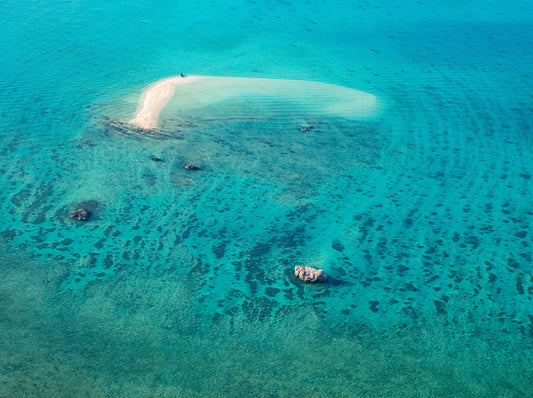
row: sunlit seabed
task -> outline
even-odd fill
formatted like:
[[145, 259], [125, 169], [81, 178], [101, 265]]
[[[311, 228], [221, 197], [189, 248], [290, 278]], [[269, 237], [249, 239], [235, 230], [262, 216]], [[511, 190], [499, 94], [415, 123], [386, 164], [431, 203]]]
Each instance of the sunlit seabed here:
[[[30, 186], [11, 198], [20, 227], [1, 233], [11, 244], [31, 251], [47, 265], [12, 253], [6, 258], [10, 265], [6, 274], [4, 315], [13, 344], [6, 347], [6, 363], [14, 369], [4, 380], [7, 391], [19, 391], [13, 381], [26, 377], [53, 384], [49, 392], [94, 390], [98, 396], [119, 390], [121, 394], [196, 394], [203, 395], [234, 394], [246, 390], [258, 395], [273, 393], [352, 396], [461, 394], [489, 396], [499, 390], [518, 395], [530, 372], [528, 342], [531, 331], [505, 317], [490, 315], [502, 311], [501, 286], [492, 288], [495, 277], [488, 266], [486, 287], [476, 277], [482, 271], [463, 268], [452, 241], [475, 251], [484, 239], [453, 230], [455, 213], [438, 213], [448, 200], [437, 192], [454, 195], [453, 187], [426, 171], [413, 173], [425, 195], [435, 200], [417, 221], [416, 190], [391, 189], [390, 180], [417, 151], [407, 144], [391, 153], [394, 127], [385, 118], [360, 121], [315, 116], [302, 110], [295, 119], [286, 114], [260, 119], [264, 102], [220, 101], [214, 110], [238, 106], [241, 118], [210, 118], [204, 106], [185, 116], [172, 101], [163, 111], [160, 123], [161, 137], [119, 128], [103, 113], [79, 139], [58, 150], [54, 159], [59, 170], [69, 169], [68, 177], [48, 169], [52, 179], [44, 184], [17, 170]], [[325, 268], [332, 282], [325, 286], [302, 285], [291, 275], [294, 264], [304, 264]], [[95, 218], [85, 225], [73, 223], [67, 215], [78, 204], [89, 199]], [[203, 168], [194, 174], [181, 167], [187, 161]], [[485, 372], [487, 360], [494, 364], [490, 375]], [[520, 317], [520, 309], [506, 307]], [[523, 339], [505, 337], [523, 333]], [[446, 234], [433, 241], [427, 236]], [[509, 289], [517, 285], [511, 278]]]
[[[227, 117], [238, 117], [253, 116], [260, 117], [285, 116], [297, 114], [309, 114], [357, 120], [366, 119], [377, 116], [379, 109], [379, 101], [374, 95], [350, 88], [336, 85], [300, 80], [247, 78], [231, 77], [201, 76], [196, 81], [178, 86], [175, 94], [171, 101], [171, 110], [175, 114], [187, 116], [189, 112], [203, 112], [210, 115], [223, 115]], [[242, 104], [252, 105], [257, 102], [261, 105], [260, 112], [255, 108], [255, 115]], [[210, 112], [205, 112], [206, 106], [211, 106]], [[229, 105], [223, 106], [217, 106], [225, 101]]]

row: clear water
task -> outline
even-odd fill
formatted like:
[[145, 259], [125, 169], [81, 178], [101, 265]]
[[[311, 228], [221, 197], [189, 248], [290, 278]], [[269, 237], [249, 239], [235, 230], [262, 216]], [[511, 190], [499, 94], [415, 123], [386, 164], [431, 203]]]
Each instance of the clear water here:
[[[0, 397], [147, 396], [524, 397], [533, 396], [533, 273], [532, 269], [533, 169], [533, 2], [403, 2], [325, 1], [179, 2], [0, 1], [0, 274]], [[272, 104], [234, 100], [184, 115], [172, 101], [161, 114], [162, 138], [122, 132], [112, 122], [132, 118], [142, 90], [151, 82], [182, 72], [187, 74], [309, 80], [345, 86], [371, 93], [380, 99], [382, 114], [370, 120], [352, 121], [305, 112], [272, 114]], [[331, 278], [327, 285], [304, 285], [292, 276], [295, 264], [322, 267]], [[73, 222], [67, 215], [84, 201], [94, 210], [94, 219], [84, 224]], [[181, 167], [186, 161], [198, 164], [203, 170], [191, 173]], [[226, 118], [229, 108], [254, 117]]]

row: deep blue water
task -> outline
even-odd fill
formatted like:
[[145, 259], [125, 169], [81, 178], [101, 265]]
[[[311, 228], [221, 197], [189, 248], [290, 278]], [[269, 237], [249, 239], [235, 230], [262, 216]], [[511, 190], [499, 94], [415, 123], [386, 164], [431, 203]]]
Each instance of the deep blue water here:
[[[0, 396], [154, 396], [533, 397], [533, 279], [532, 262], [533, 178], [533, 2], [413, 2], [313, 1], [185, 2], [0, 1], [0, 323]], [[161, 137], [117, 129], [114, 121], [132, 118], [143, 89], [153, 82], [182, 72], [187, 74], [307, 80], [346, 86], [376, 95], [381, 103], [380, 113], [371, 119], [353, 121], [306, 112], [262, 118], [267, 112], [264, 102], [232, 101], [184, 115], [170, 102], [160, 116]], [[327, 285], [306, 285], [293, 278], [295, 264], [323, 268], [331, 279]], [[88, 223], [76, 223], [67, 216], [82, 203], [94, 211]], [[240, 119], [224, 118], [228, 108], [254, 117]], [[181, 166], [190, 161], [203, 169], [192, 174]]]

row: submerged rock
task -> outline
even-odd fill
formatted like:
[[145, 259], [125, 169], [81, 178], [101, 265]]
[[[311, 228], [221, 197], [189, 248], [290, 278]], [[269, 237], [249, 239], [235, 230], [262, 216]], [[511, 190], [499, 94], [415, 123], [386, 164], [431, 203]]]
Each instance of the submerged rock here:
[[310, 131], [315, 127], [311, 125], [306, 125], [304, 126], [300, 126], [299, 130], [302, 132], [306, 132]]
[[201, 169], [197, 166], [193, 164], [187, 163], [186, 162], [183, 167], [188, 170], [199, 170]]
[[328, 280], [327, 276], [322, 269], [316, 269], [311, 267], [307, 267], [295, 266], [295, 276], [307, 283], [326, 283]]
[[70, 213], [70, 217], [79, 221], [88, 221], [92, 215], [91, 211], [85, 208], [80, 208]]
[[117, 120], [113, 120], [109, 118], [103, 118], [102, 123], [105, 135], [109, 136], [113, 136], [117, 134], [124, 135], [133, 138], [137, 139], [146, 135], [159, 138], [164, 138], [168, 136], [156, 128], [143, 128], [128, 122]]

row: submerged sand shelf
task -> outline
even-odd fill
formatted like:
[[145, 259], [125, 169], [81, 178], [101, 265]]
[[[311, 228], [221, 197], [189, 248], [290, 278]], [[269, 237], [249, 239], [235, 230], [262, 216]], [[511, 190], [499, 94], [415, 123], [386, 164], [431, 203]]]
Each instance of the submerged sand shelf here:
[[171, 98], [179, 106], [194, 106], [198, 108], [234, 99], [244, 98], [254, 101], [267, 101], [271, 103], [279, 102], [289, 113], [292, 107], [287, 107], [288, 102], [301, 110], [332, 117], [340, 117], [352, 120], [363, 119], [374, 116], [379, 108], [377, 99], [374, 95], [361, 91], [341, 86], [311, 81], [276, 79], [229, 77], [203, 76], [184, 76], [180, 75], [163, 79], [152, 84], [142, 94], [136, 115], [128, 122], [143, 129], [150, 130], [156, 126], [158, 117], [161, 111]]

